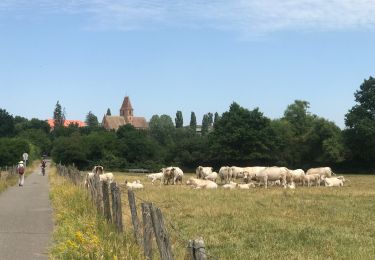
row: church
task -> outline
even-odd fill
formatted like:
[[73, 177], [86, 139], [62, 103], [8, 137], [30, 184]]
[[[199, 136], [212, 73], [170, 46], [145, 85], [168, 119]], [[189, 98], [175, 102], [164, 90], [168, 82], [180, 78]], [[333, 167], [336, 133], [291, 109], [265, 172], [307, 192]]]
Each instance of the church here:
[[102, 124], [103, 127], [108, 130], [115, 130], [117, 131], [119, 127], [124, 125], [129, 124], [133, 125], [135, 128], [140, 129], [146, 129], [148, 128], [148, 124], [145, 118], [143, 117], [134, 117], [134, 110], [131, 104], [130, 99], [127, 95], [124, 99], [124, 100], [120, 109], [120, 116], [112, 116], [106, 115], [103, 117]]

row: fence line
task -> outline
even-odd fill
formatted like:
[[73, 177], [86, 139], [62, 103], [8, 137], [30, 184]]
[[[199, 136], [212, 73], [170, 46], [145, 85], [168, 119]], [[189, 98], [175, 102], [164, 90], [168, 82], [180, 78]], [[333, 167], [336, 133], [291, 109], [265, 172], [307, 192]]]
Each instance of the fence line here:
[[[140, 197], [135, 195], [134, 191], [128, 189], [128, 199], [130, 215], [126, 214], [122, 209], [121, 194], [121, 190], [115, 181], [110, 184], [105, 181], [101, 181], [97, 172], [93, 177], [84, 177], [78, 169], [74, 165], [68, 167], [58, 164], [57, 166], [58, 174], [69, 179], [75, 185], [82, 186], [83, 181], [94, 205], [97, 209], [98, 214], [102, 215], [108, 222], [113, 224], [117, 232], [121, 234], [125, 228], [122, 221], [122, 216], [125, 215], [131, 217], [135, 241], [141, 246], [143, 246], [145, 258], [150, 260], [153, 259], [153, 254], [152, 243], [154, 235], [161, 259], [170, 260], [174, 259], [170, 240], [166, 225], [170, 227], [176, 235], [176, 241], [184, 248], [186, 248], [186, 254], [185, 259], [197, 260], [218, 259], [206, 253], [205, 244], [203, 238], [193, 239], [188, 239], [169, 221], [164, 217], [159, 207], [152, 203]], [[136, 203], [136, 199], [141, 201], [142, 223], [139, 221]]]

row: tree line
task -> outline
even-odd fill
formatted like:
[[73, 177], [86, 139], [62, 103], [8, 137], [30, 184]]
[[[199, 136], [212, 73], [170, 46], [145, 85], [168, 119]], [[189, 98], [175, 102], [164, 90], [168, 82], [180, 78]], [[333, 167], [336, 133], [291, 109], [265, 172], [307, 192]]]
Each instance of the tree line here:
[[[354, 95], [356, 103], [345, 116], [345, 129], [341, 130], [335, 123], [311, 113], [308, 101], [298, 100], [287, 106], [282, 117], [274, 120], [267, 117], [257, 108], [250, 110], [236, 103], [231, 104], [228, 111], [221, 115], [210, 113], [205, 114], [198, 133], [195, 112], [192, 112], [189, 125], [185, 126], [181, 110], [177, 112], [174, 120], [168, 115], [153, 115], [146, 130], [139, 130], [130, 125], [121, 126], [117, 131], [108, 131], [101, 127], [96, 116], [90, 111], [86, 117], [86, 127], [81, 128], [76, 125], [64, 126], [65, 113], [58, 101], [54, 111], [54, 128], [50, 129], [49, 125], [44, 121], [36, 119], [29, 120], [18, 116], [14, 117], [8, 114], [6, 110], [0, 108], [0, 166], [15, 164], [23, 152], [28, 152], [33, 159], [43, 154], [50, 155], [55, 161], [75, 165], [82, 169], [87, 169], [95, 165], [100, 164], [111, 170], [122, 170], [132, 168], [142, 168], [157, 170], [166, 165], [177, 165], [190, 170], [199, 165], [210, 165], [216, 167], [227, 165], [247, 166], [254, 165], [275, 165], [305, 169], [316, 166], [328, 165], [337, 170], [374, 172], [375, 168], [375, 78], [366, 79]], [[112, 114], [108, 108], [107, 115]]]

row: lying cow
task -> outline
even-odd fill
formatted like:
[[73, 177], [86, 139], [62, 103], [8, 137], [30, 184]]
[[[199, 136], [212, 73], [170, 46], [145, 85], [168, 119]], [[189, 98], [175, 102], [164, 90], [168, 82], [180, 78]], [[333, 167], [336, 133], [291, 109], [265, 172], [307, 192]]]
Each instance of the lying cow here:
[[188, 185], [192, 186], [196, 189], [217, 189], [218, 185], [214, 182], [209, 180], [203, 180], [195, 178], [191, 178], [185, 183]]
[[211, 173], [204, 178], [204, 179], [209, 180], [210, 180], [216, 183], [218, 177], [218, 173], [217, 172], [213, 172]]
[[125, 181], [125, 184], [127, 188], [131, 190], [138, 189], [143, 189], [144, 187], [139, 180], [135, 180], [137, 181], [134, 181], [131, 183], [127, 181]]
[[332, 178], [325, 178], [324, 180], [326, 188], [327, 187], [340, 187], [344, 186], [344, 182], [346, 180], [341, 176], [343, 178], [330, 177]]

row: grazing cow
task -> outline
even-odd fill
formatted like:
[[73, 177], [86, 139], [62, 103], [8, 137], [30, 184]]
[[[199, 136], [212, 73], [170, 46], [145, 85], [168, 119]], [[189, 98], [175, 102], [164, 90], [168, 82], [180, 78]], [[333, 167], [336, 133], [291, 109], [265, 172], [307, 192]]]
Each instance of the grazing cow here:
[[211, 167], [204, 167], [200, 166], [196, 168], [196, 178], [201, 179], [206, 179], [204, 178], [213, 172], [213, 168]]
[[312, 183], [315, 183], [316, 186], [320, 186], [320, 182], [322, 177], [318, 174], [312, 174], [310, 175], [305, 175], [303, 181], [303, 185], [304, 187], [306, 182], [307, 184], [308, 185], [306, 186], [311, 187]]
[[268, 181], [275, 181], [280, 180], [282, 185], [285, 187], [287, 182], [287, 177], [290, 173], [288, 169], [284, 167], [269, 167], [256, 174], [255, 178], [259, 181], [264, 183], [266, 189], [268, 185]]
[[288, 178], [291, 179], [290, 182], [301, 183], [299, 184], [303, 185], [304, 175], [305, 177], [305, 173], [302, 169], [299, 169], [295, 170], [290, 170], [291, 176]]
[[231, 168], [228, 166], [223, 166], [225, 167], [221, 167], [219, 171], [219, 175], [221, 179], [221, 184], [224, 180], [226, 182], [224, 183], [229, 183], [229, 182], [231, 178]]
[[163, 176], [163, 172], [159, 172], [161, 173], [155, 173], [146, 175], [146, 177], [152, 180], [152, 184], [154, 184], [155, 181], [158, 180], [162, 181]]
[[212, 173], [206, 176], [205, 178], [206, 180], [210, 180], [216, 183], [217, 177], [218, 179], [218, 173], [216, 172], [212, 172]]
[[235, 179], [240, 178], [244, 178], [245, 176], [245, 170], [246, 172], [245, 168], [233, 166], [230, 168], [231, 172], [231, 178], [235, 180]]
[[309, 169], [306, 173], [306, 175], [310, 175], [317, 174], [321, 176], [327, 177], [328, 178], [333, 176], [331, 175], [335, 175], [332, 171], [330, 167], [321, 167], [319, 168], [313, 168]]
[[173, 167], [168, 167], [166, 168], [162, 168], [161, 171], [163, 174], [163, 176], [160, 184], [162, 184], [162, 183], [166, 185], [168, 185], [171, 180], [172, 184], [174, 180], [174, 176], [172, 172], [171, 171]]
[[205, 180], [194, 178], [190, 178], [186, 183], [187, 185], [191, 185], [192, 186], [196, 189], [217, 189], [218, 185], [214, 182], [209, 180]]
[[255, 178], [256, 174], [267, 168], [265, 167], [256, 166], [252, 167], [245, 167], [244, 170], [244, 181], [247, 182], [248, 182]]
[[172, 167], [171, 171], [170, 169], [171, 175], [173, 175], [173, 183], [174, 185], [179, 182], [180, 182], [181, 185], [182, 183], [182, 179], [184, 174], [182, 170], [178, 167]]

